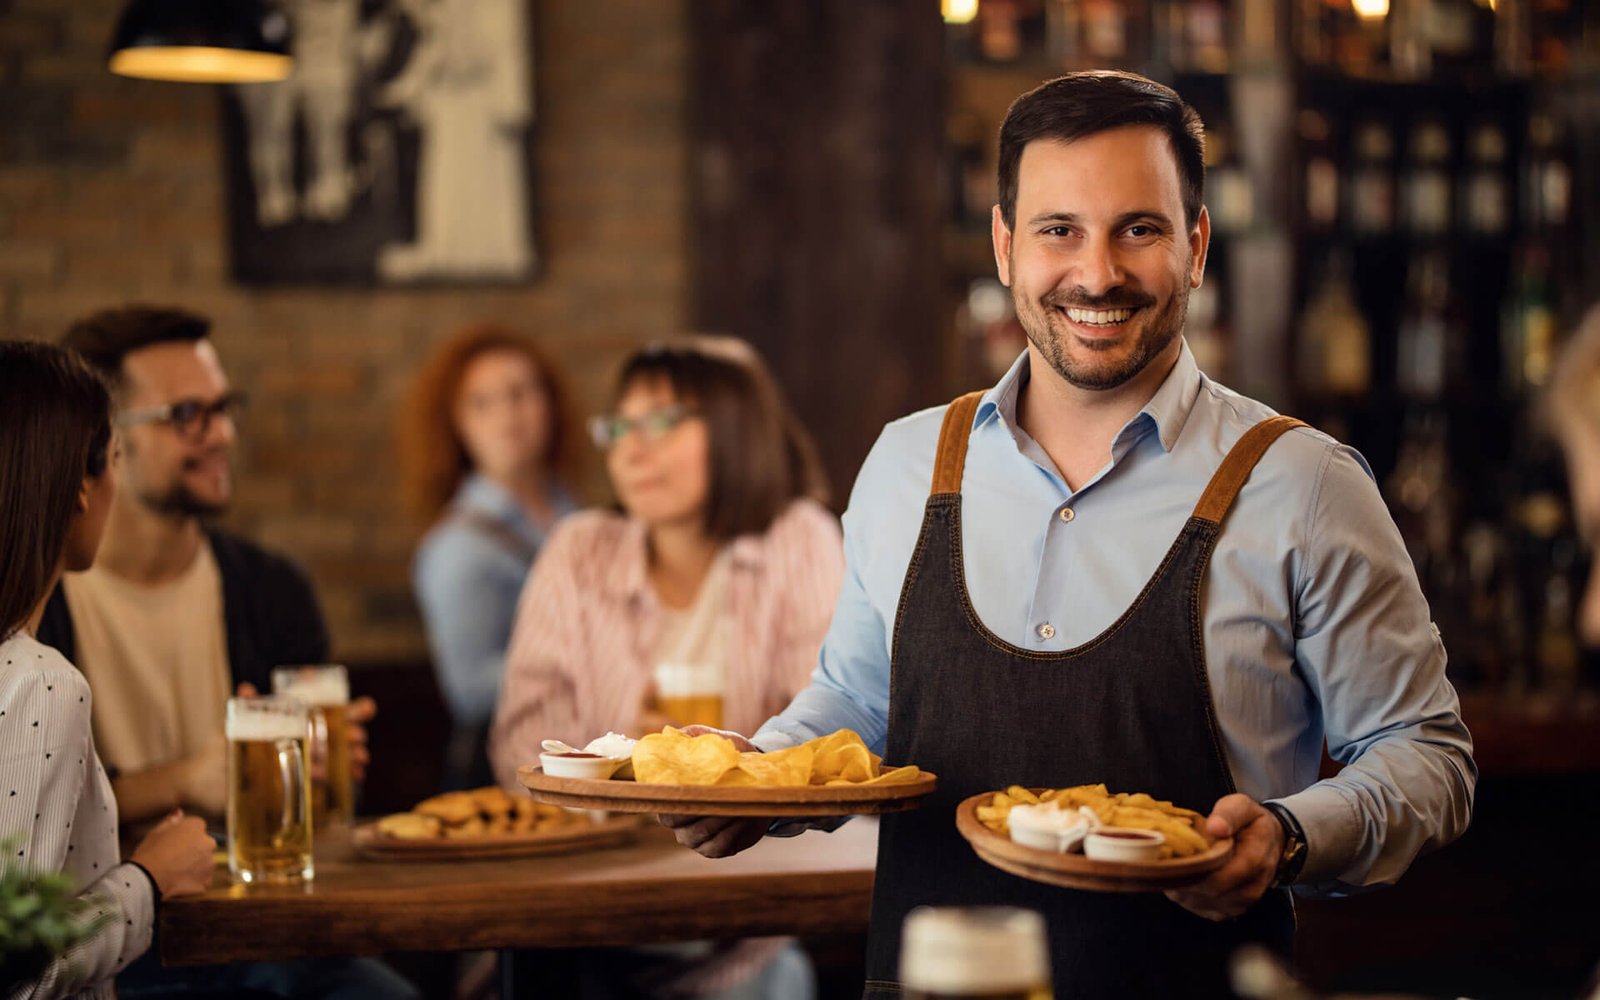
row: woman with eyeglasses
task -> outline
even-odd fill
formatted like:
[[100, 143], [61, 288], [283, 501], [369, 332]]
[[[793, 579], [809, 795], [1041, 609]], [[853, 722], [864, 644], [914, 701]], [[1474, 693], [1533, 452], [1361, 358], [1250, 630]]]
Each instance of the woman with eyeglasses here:
[[491, 784], [486, 743], [519, 594], [533, 561], [557, 519], [577, 508], [568, 486], [575, 480], [580, 450], [563, 380], [552, 362], [532, 339], [498, 324], [480, 323], [464, 327], [442, 343], [417, 376], [399, 431], [407, 496], [415, 514], [429, 526], [413, 563], [413, 585], [424, 619], [439, 684], [452, 714], [452, 734], [445, 754], [443, 786], [451, 790]]
[[0, 842], [7, 847], [0, 868], [67, 875], [93, 934], [41, 968], [17, 969], [0, 962], [0, 992], [17, 997], [113, 997], [113, 977], [150, 946], [156, 902], [163, 897], [200, 892], [210, 884], [215, 846], [200, 818], [172, 813], [142, 840], [127, 862], [120, 861], [117, 804], [91, 735], [92, 695], [83, 675], [56, 650], [35, 639], [46, 601], [63, 573], [86, 570], [93, 562], [117, 485], [112, 456], [111, 400], [103, 383], [75, 353], [39, 343], [0, 342], [0, 544]]
[[[611, 414], [592, 423], [617, 500], [617, 510], [575, 513], [555, 529], [524, 588], [490, 746], [501, 784], [516, 789], [516, 768], [537, 759], [542, 739], [558, 737], [578, 746], [611, 730], [637, 735], [669, 725], [702, 724], [751, 732], [807, 685], [843, 579], [843, 551], [838, 521], [823, 505], [825, 486], [810, 438], [794, 418], [760, 359], [745, 343], [731, 338], [695, 337], [647, 347], [626, 360], [616, 381]], [[745, 942], [709, 961], [752, 990], [740, 996], [808, 996], [809, 968], [783, 941]], [[682, 974], [712, 979], [701, 962]]]

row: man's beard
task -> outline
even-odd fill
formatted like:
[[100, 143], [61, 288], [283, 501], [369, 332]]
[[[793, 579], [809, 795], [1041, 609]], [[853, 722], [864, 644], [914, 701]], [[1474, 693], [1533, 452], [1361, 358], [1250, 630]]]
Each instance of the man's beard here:
[[[1153, 315], [1149, 311], [1156, 301], [1146, 293], [1129, 291], [1118, 288], [1098, 297], [1085, 294], [1081, 290], [1053, 291], [1037, 301], [1023, 301], [1013, 287], [1013, 297], [1018, 318], [1030, 342], [1060, 377], [1075, 387], [1088, 390], [1107, 390], [1119, 387], [1134, 378], [1182, 332], [1190, 289], [1185, 280], [1179, 284], [1178, 289]], [[1087, 365], [1070, 356], [1066, 348], [1066, 338], [1076, 336], [1066, 325], [1069, 321], [1056, 310], [1069, 307], [1096, 309], [1128, 308], [1138, 311], [1125, 322], [1143, 321], [1143, 329], [1126, 360], [1108, 367]], [[1107, 351], [1120, 347], [1120, 343], [1095, 347], [1095, 342], [1080, 342], [1088, 351]]]
[[203, 500], [182, 484], [178, 484], [163, 492], [148, 491], [140, 493], [140, 499], [144, 506], [157, 513], [172, 517], [203, 518], [222, 514], [227, 510], [228, 502], [214, 502]]
[[[170, 517], [200, 518], [223, 514], [228, 509], [228, 499], [219, 502], [203, 499], [187, 487], [180, 478], [163, 489], [149, 488], [141, 486], [135, 490], [141, 504], [152, 512]], [[130, 441], [124, 448], [125, 459], [136, 460], [139, 454]], [[198, 461], [185, 461], [182, 472], [192, 472]]]

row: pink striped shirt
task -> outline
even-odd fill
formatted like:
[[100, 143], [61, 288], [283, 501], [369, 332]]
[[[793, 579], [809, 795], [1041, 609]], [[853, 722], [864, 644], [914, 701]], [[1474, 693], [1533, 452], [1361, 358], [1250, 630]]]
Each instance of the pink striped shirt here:
[[[634, 727], [647, 697], [662, 611], [647, 576], [645, 525], [635, 520], [605, 511], [587, 511], [564, 518], [549, 537], [524, 586], [507, 656], [489, 749], [499, 782], [515, 789], [517, 767], [537, 762], [542, 739], [559, 738], [579, 745], [610, 730], [626, 732]], [[791, 503], [763, 534], [738, 537], [730, 544], [726, 608], [729, 618], [723, 726], [750, 735], [808, 684], [841, 587], [844, 567], [841, 534], [836, 518], [817, 502], [799, 499]]]

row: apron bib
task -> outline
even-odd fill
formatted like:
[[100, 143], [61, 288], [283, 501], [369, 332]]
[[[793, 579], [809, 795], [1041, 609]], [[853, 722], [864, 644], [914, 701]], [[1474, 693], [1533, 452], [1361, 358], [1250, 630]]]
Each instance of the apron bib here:
[[1208, 815], [1217, 800], [1235, 791], [1217, 728], [1204, 660], [1200, 587], [1225, 514], [1266, 447], [1300, 421], [1274, 416], [1248, 431], [1223, 462], [1187, 523], [1132, 606], [1099, 636], [1072, 650], [1042, 653], [1013, 646], [990, 631], [976, 615], [966, 590], [961, 537], [961, 482], [968, 440], [981, 392], [952, 403], [941, 430], [933, 487], [900, 598], [894, 633], [886, 761], [915, 763], [939, 774], [939, 789], [916, 811], [882, 816], [869, 936], [865, 998], [898, 997], [899, 939], [903, 917], [915, 906], [1014, 905], [1040, 911], [1047, 922], [1055, 997], [1227, 997], [1227, 959], [1242, 942], [1262, 942], [1287, 955], [1293, 942], [1293, 912], [1287, 890], [1272, 890], [1244, 917], [1219, 923], [1193, 915], [1162, 895], [1094, 893], [1043, 885], [1004, 873], [982, 862], [955, 830], [954, 810], [968, 796], [1013, 785], [1057, 787], [1104, 782], [1112, 792], [1142, 791]]

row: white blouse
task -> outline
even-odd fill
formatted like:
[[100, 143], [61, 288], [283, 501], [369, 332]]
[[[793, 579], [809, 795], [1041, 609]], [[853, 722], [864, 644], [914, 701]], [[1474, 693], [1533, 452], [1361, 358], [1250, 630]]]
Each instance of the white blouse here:
[[91, 737], [91, 694], [86, 680], [59, 652], [20, 632], [0, 643], [0, 843], [8, 844], [5, 867], [23, 866], [35, 873], [63, 872], [71, 878], [76, 895], [88, 902], [88, 916], [110, 919], [95, 936], [69, 950], [37, 980], [12, 993], [13, 998], [114, 997], [113, 977], [151, 945], [154, 915], [153, 885], [136, 865], [120, 862], [116, 803]]

